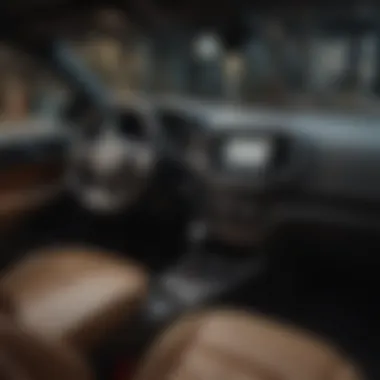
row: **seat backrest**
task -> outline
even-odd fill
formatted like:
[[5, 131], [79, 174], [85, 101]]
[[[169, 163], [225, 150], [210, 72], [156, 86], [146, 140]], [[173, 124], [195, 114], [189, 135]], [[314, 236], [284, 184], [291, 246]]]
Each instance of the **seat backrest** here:
[[269, 320], [264, 317], [236, 311], [216, 311], [197, 315], [188, 316], [175, 324], [159, 338], [143, 361], [135, 380], [225, 380], [229, 379], [240, 380], [356, 380], [362, 379], [350, 361], [334, 348], [320, 339], [297, 329]]
[[25, 259], [18, 263], [3, 276], [0, 282], [0, 286], [11, 298], [14, 305], [15, 314], [19, 323], [34, 333], [40, 336], [64, 341], [79, 349], [89, 350], [109, 337], [110, 333], [122, 323], [126, 323], [127, 319], [144, 299], [147, 287], [148, 277], [144, 269], [127, 260], [119, 258], [110, 253], [88, 248], [75, 248], [48, 249], [29, 254]]
[[29, 333], [22, 329], [9, 317], [4, 315], [0, 315], [0, 380], [88, 380], [92, 379], [92, 374], [80, 357], [72, 351], [61, 345], [46, 341]]

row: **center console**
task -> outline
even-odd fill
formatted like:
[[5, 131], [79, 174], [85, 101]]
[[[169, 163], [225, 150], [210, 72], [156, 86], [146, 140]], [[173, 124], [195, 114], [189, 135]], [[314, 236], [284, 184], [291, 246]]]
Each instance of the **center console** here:
[[[215, 241], [208, 241], [205, 226], [193, 226], [194, 230], [204, 230], [196, 232], [197, 236], [188, 237], [191, 242], [188, 250], [180, 256], [177, 262], [166, 271], [157, 275], [151, 282], [148, 297], [146, 302], [136, 319], [137, 326], [128, 335], [129, 340], [134, 346], [145, 343], [168, 323], [184, 312], [230, 300], [238, 301], [240, 290], [253, 278], [257, 278], [265, 267], [265, 256], [257, 249], [250, 247], [243, 247], [239, 248], [228, 246]], [[133, 336], [135, 331], [137, 336]]]
[[224, 246], [217, 242], [198, 241], [192, 244], [190, 250], [183, 254], [174, 266], [164, 273], [159, 275], [152, 283], [151, 299], [147, 306], [151, 320], [159, 320], [182, 310], [211, 304], [227, 297], [239, 289], [242, 284], [259, 274], [263, 268], [264, 263], [263, 258], [259, 251], [246, 248], [236, 249]]
[[244, 296], [241, 290], [253, 279], [257, 279], [266, 266], [266, 257], [261, 249], [267, 233], [266, 215], [271, 193], [282, 183], [290, 184], [297, 158], [293, 153], [298, 151], [291, 146], [293, 142], [274, 130], [270, 129], [262, 132], [248, 133], [219, 133], [213, 136], [195, 138], [188, 148], [188, 163], [198, 183], [200, 198], [194, 205], [192, 219], [188, 226], [187, 241], [187, 251], [183, 253], [175, 264], [152, 280], [148, 299], [138, 318], [138, 335], [141, 340], [143, 331], [147, 334], [152, 334], [181, 313], [221, 302], [239, 302], [239, 297]]
[[303, 146], [277, 128], [268, 126], [264, 129], [253, 130], [225, 129], [194, 139], [193, 145], [189, 147], [189, 165], [199, 180], [203, 195], [202, 204], [199, 208], [199, 216], [207, 226], [209, 238], [236, 247], [254, 247], [261, 243], [265, 237], [268, 225], [267, 216], [271, 200], [278, 191], [286, 191], [297, 178], [303, 162], [305, 162], [302, 150]]

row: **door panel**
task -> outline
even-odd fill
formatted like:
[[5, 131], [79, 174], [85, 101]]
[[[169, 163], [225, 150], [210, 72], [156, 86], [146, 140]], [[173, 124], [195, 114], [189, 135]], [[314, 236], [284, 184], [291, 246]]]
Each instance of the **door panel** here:
[[0, 171], [0, 229], [6, 229], [16, 222], [20, 218], [24, 215], [45, 205], [59, 193], [62, 184], [63, 162], [48, 162], [44, 163], [19, 165]]
[[7, 139], [0, 135], [0, 232], [6, 231], [31, 212], [46, 205], [58, 195], [62, 188], [62, 182], [65, 166], [65, 161], [68, 141], [65, 135], [49, 128], [45, 133], [25, 132]]

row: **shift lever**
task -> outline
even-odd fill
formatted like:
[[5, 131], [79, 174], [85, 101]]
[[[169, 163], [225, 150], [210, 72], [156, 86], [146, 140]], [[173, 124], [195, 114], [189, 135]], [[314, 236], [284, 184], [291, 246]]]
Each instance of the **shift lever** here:
[[144, 347], [160, 331], [175, 318], [188, 311], [236, 298], [236, 292], [252, 279], [257, 278], [264, 268], [263, 255], [257, 254], [257, 250], [252, 249], [248, 251], [241, 252], [242, 248], [227, 247], [219, 242], [209, 242], [208, 237], [208, 230], [206, 224], [199, 218], [188, 225], [187, 238], [189, 242], [187, 251], [182, 254], [174, 265], [164, 272], [152, 279], [147, 300], [136, 317], [132, 328], [128, 333], [128, 339], [133, 347], [139, 346]]

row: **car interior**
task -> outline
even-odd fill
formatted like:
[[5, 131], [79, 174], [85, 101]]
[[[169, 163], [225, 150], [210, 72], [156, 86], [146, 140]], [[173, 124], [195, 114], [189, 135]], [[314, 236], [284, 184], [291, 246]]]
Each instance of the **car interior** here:
[[[380, 311], [378, 303], [380, 230], [380, 125], [379, 100], [380, 47], [379, 8], [371, 3], [324, 7], [313, 4], [278, 6], [227, 0], [219, 2], [134, 0], [114, 2], [54, 0], [4, 0], [0, 5], [0, 267], [0, 379], [9, 380], [236, 380], [375, 380], [380, 378]], [[113, 67], [115, 52], [110, 48], [90, 61], [80, 48], [80, 41], [101, 35], [133, 45], [140, 58], [124, 53], [130, 60], [129, 88], [121, 87], [129, 66], [121, 64], [120, 77], [97, 70], [101, 62]], [[27, 113], [24, 86], [10, 74], [20, 65], [43, 95], [35, 113]], [[17, 53], [12, 61], [2, 46]], [[139, 79], [145, 85], [130, 85]]]

